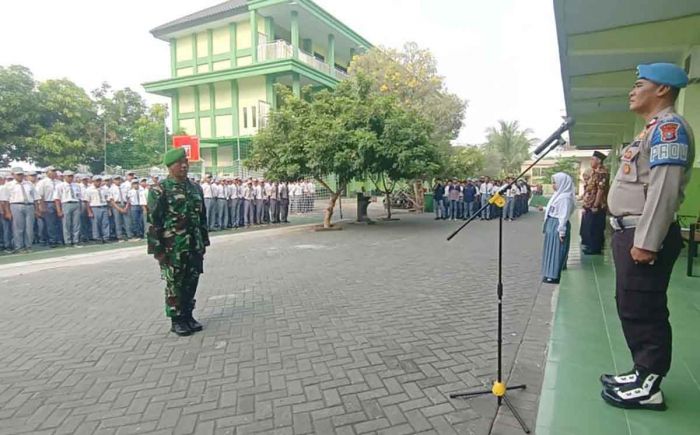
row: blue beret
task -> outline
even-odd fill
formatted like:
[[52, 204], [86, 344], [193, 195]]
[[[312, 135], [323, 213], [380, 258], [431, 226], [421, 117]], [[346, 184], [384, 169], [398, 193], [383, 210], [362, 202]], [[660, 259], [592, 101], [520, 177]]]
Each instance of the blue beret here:
[[661, 85], [666, 85], [678, 88], [683, 88], [687, 86], [688, 82], [688, 77], [685, 71], [680, 67], [671, 63], [656, 63], [652, 64], [640, 65], [637, 68], [637, 77], [640, 79], [645, 79]]

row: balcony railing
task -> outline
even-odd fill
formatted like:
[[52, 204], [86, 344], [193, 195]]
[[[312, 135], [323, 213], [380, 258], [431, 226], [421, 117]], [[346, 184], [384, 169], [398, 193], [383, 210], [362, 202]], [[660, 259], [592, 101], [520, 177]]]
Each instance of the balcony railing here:
[[[294, 51], [292, 45], [283, 40], [279, 40], [271, 43], [261, 44], [258, 47], [258, 62], [264, 62], [288, 59], [292, 58]], [[344, 80], [350, 77], [347, 73], [335, 67], [332, 70], [330, 65], [299, 49], [298, 54], [298, 60], [311, 67], [330, 76], [333, 70], [337, 79]]]

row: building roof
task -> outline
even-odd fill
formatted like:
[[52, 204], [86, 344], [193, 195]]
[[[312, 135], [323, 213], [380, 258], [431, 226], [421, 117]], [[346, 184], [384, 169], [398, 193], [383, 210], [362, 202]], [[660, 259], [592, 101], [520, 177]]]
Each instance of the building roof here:
[[224, 2], [166, 23], [151, 30], [151, 33], [156, 37], [162, 37], [168, 34], [189, 28], [195, 26], [204, 24], [241, 13], [248, 11], [247, 0], [230, 0]]

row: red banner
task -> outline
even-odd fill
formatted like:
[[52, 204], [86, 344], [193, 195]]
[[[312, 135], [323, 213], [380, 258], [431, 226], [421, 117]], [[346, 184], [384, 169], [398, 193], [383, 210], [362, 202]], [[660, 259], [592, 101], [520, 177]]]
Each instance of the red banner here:
[[184, 148], [189, 161], [200, 161], [200, 147], [199, 138], [195, 136], [173, 136], [173, 148]]

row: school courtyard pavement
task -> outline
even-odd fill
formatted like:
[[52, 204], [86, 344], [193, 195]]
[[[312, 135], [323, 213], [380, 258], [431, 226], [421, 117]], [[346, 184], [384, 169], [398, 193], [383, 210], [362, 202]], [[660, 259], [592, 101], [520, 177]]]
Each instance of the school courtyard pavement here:
[[[345, 224], [343, 231], [313, 232], [307, 225], [215, 237], [206, 257], [195, 314], [207, 329], [191, 337], [178, 338], [168, 332], [169, 325], [163, 314], [163, 286], [154, 260], [146, 255], [144, 246], [34, 262], [24, 262], [0, 267], [0, 331], [0, 434], [36, 433], [59, 434], [196, 433], [377, 434], [520, 434], [520, 429], [507, 408], [497, 409], [493, 395], [467, 401], [450, 399], [448, 394], [489, 387], [496, 373], [496, 323], [497, 221], [477, 221], [450, 243], [444, 240], [459, 223], [432, 220], [431, 214], [413, 215], [400, 214], [400, 220], [368, 226]], [[504, 373], [515, 383], [527, 383], [529, 388], [508, 395], [534, 430], [552, 316], [552, 287], [540, 284], [541, 214], [534, 212], [515, 222], [505, 223], [504, 262]]]

